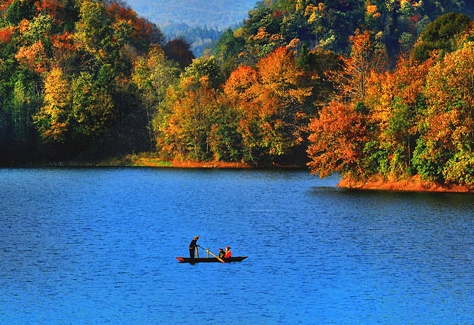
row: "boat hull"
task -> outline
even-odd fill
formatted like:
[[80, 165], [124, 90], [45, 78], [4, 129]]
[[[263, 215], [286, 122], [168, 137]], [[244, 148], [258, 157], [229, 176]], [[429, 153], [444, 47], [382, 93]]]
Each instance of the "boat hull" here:
[[[189, 258], [183, 257], [176, 257], [177, 260], [181, 263], [191, 263], [210, 262], [220, 262], [217, 258], [213, 257], [197, 258], [192, 259], [188, 257]], [[223, 259], [225, 263], [232, 262], [239, 262], [247, 258], [247, 256], [235, 256], [237, 257], [226, 258], [228, 259]]]

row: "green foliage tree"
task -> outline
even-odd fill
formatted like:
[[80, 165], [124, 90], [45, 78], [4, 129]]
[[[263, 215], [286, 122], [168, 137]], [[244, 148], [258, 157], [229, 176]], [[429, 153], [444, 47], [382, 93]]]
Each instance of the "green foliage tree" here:
[[419, 41], [415, 45], [413, 51], [414, 59], [422, 61], [427, 60], [431, 52], [435, 50], [450, 52], [456, 49], [456, 41], [465, 30], [471, 21], [471, 19], [466, 15], [452, 12], [441, 16], [431, 23], [427, 25], [420, 37]]
[[13, 137], [20, 143], [30, 144], [35, 141], [32, 134], [33, 126], [33, 122], [32, 117], [37, 111], [43, 96], [35, 91], [38, 80], [36, 79], [34, 74], [27, 70], [18, 70], [16, 74], [12, 77], [13, 85], [11, 101], [9, 106], [11, 117], [13, 124]]
[[[107, 79], [106, 76], [96, 79], [89, 73], [83, 72], [73, 81], [72, 88], [72, 107], [71, 114], [73, 119], [72, 132], [74, 142], [79, 148], [90, 143], [95, 139], [106, 134], [111, 124], [117, 118], [112, 96], [109, 90], [110, 85], [106, 85], [100, 82]], [[106, 68], [102, 70], [104, 75], [108, 73]]]
[[211, 86], [216, 89], [224, 82], [224, 78], [219, 65], [215, 57], [212, 56], [208, 58], [198, 58], [193, 60], [191, 65], [185, 68], [183, 75], [184, 78], [194, 78], [196, 81], [207, 75]]
[[240, 144], [240, 136], [237, 131], [237, 125], [236, 112], [229, 108], [221, 97], [219, 87], [224, 80], [219, 66], [215, 57], [194, 59], [181, 75], [179, 84], [169, 88], [165, 99], [162, 103], [159, 114], [155, 116], [154, 123], [157, 134], [157, 149], [162, 156], [174, 159], [195, 160], [202, 161], [227, 159], [238, 160], [242, 157], [238, 148]]
[[35, 10], [34, 1], [30, 0], [23, 1], [19, 0], [15, 0], [10, 3], [10, 5], [6, 8], [4, 16], [7, 23], [14, 26], [19, 24], [22, 19], [30, 19], [34, 16]]
[[216, 44], [215, 54], [216, 58], [222, 67], [223, 71], [225, 77], [228, 77], [233, 70], [235, 70], [240, 62], [239, 55], [245, 45], [245, 39], [241, 36], [237, 36], [235, 32], [230, 29], [226, 29], [222, 34]]
[[227, 105], [227, 101], [220, 97], [215, 112], [215, 118], [212, 124], [208, 140], [210, 149], [213, 155], [213, 160], [218, 161], [224, 161], [237, 162], [243, 160], [243, 141], [241, 133], [239, 131], [239, 115], [237, 111]]
[[84, 46], [87, 51], [96, 55], [100, 58], [105, 58], [109, 53], [113, 51], [112, 44], [113, 31], [111, 25], [111, 21], [106, 11], [106, 8], [98, 2], [91, 0], [84, 0], [79, 3], [80, 7], [79, 16], [79, 20], [76, 24], [76, 33], [75, 33], [77, 41]]
[[150, 51], [146, 57], [139, 59], [133, 70], [132, 79], [138, 90], [140, 95], [141, 105], [146, 115], [148, 136], [150, 144], [155, 142], [155, 137], [153, 129], [153, 119], [159, 119], [158, 113], [159, 107], [165, 98], [167, 88], [173, 86], [178, 82], [180, 71], [178, 64], [174, 62], [167, 60], [163, 51], [159, 46], [154, 46]]
[[305, 9], [304, 14], [311, 28], [319, 47], [339, 53], [346, 53], [349, 48], [349, 37], [356, 29], [360, 27], [364, 18], [364, 2], [355, 0], [348, 1], [342, 0], [334, 1], [308, 1]]

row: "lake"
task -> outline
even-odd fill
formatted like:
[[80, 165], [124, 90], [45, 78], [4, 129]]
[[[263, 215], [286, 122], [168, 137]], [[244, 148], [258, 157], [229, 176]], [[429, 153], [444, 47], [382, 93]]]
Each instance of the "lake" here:
[[[144, 168], [40, 168], [36, 169], [0, 169], [0, 323], [5, 324], [447, 324], [474, 324], [474, 196], [470, 194], [441, 194], [346, 190], [337, 188], [338, 178], [321, 179], [304, 171], [149, 169]], [[232, 246], [233, 256], [248, 255], [247, 259], [239, 263], [200, 263], [192, 265], [177, 263], [176, 256], [188, 256], [188, 244], [195, 235], [201, 236], [198, 243], [216, 254], [219, 247]]]

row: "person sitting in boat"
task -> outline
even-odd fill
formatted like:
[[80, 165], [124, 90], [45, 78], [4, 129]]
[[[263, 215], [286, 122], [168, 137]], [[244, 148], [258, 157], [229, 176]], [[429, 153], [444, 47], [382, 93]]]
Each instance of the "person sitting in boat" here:
[[195, 258], [195, 252], [197, 249], [197, 241], [199, 238], [199, 236], [194, 236], [194, 237], [190, 244], [189, 243], [189, 248], [190, 258], [193, 259]]
[[230, 258], [232, 257], [232, 253], [230, 249], [232, 249], [228, 246], [227, 245], [225, 252], [224, 258]]
[[219, 248], [218, 251], [219, 251], [219, 255], [218, 255], [221, 259], [225, 257], [225, 253], [223, 249], [221, 248]]

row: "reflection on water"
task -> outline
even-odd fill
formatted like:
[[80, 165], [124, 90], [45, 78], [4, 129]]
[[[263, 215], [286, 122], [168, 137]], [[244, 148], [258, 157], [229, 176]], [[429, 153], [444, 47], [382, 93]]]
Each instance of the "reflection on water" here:
[[[336, 324], [374, 323], [389, 324], [471, 324], [474, 318], [474, 228], [472, 195], [350, 191], [336, 188], [337, 179], [320, 179], [303, 171], [245, 171], [125, 169], [0, 169], [0, 247], [2, 267], [0, 271], [0, 322], [14, 324], [27, 323], [46, 324], [87, 323], [94, 324], [221, 323], [224, 309], [227, 324], [331, 323]], [[216, 263], [189, 265], [178, 264], [174, 256], [187, 255], [187, 246], [193, 235], [201, 235], [200, 244], [215, 252], [220, 246], [231, 245], [235, 255], [249, 255], [242, 263], [227, 264]]]

